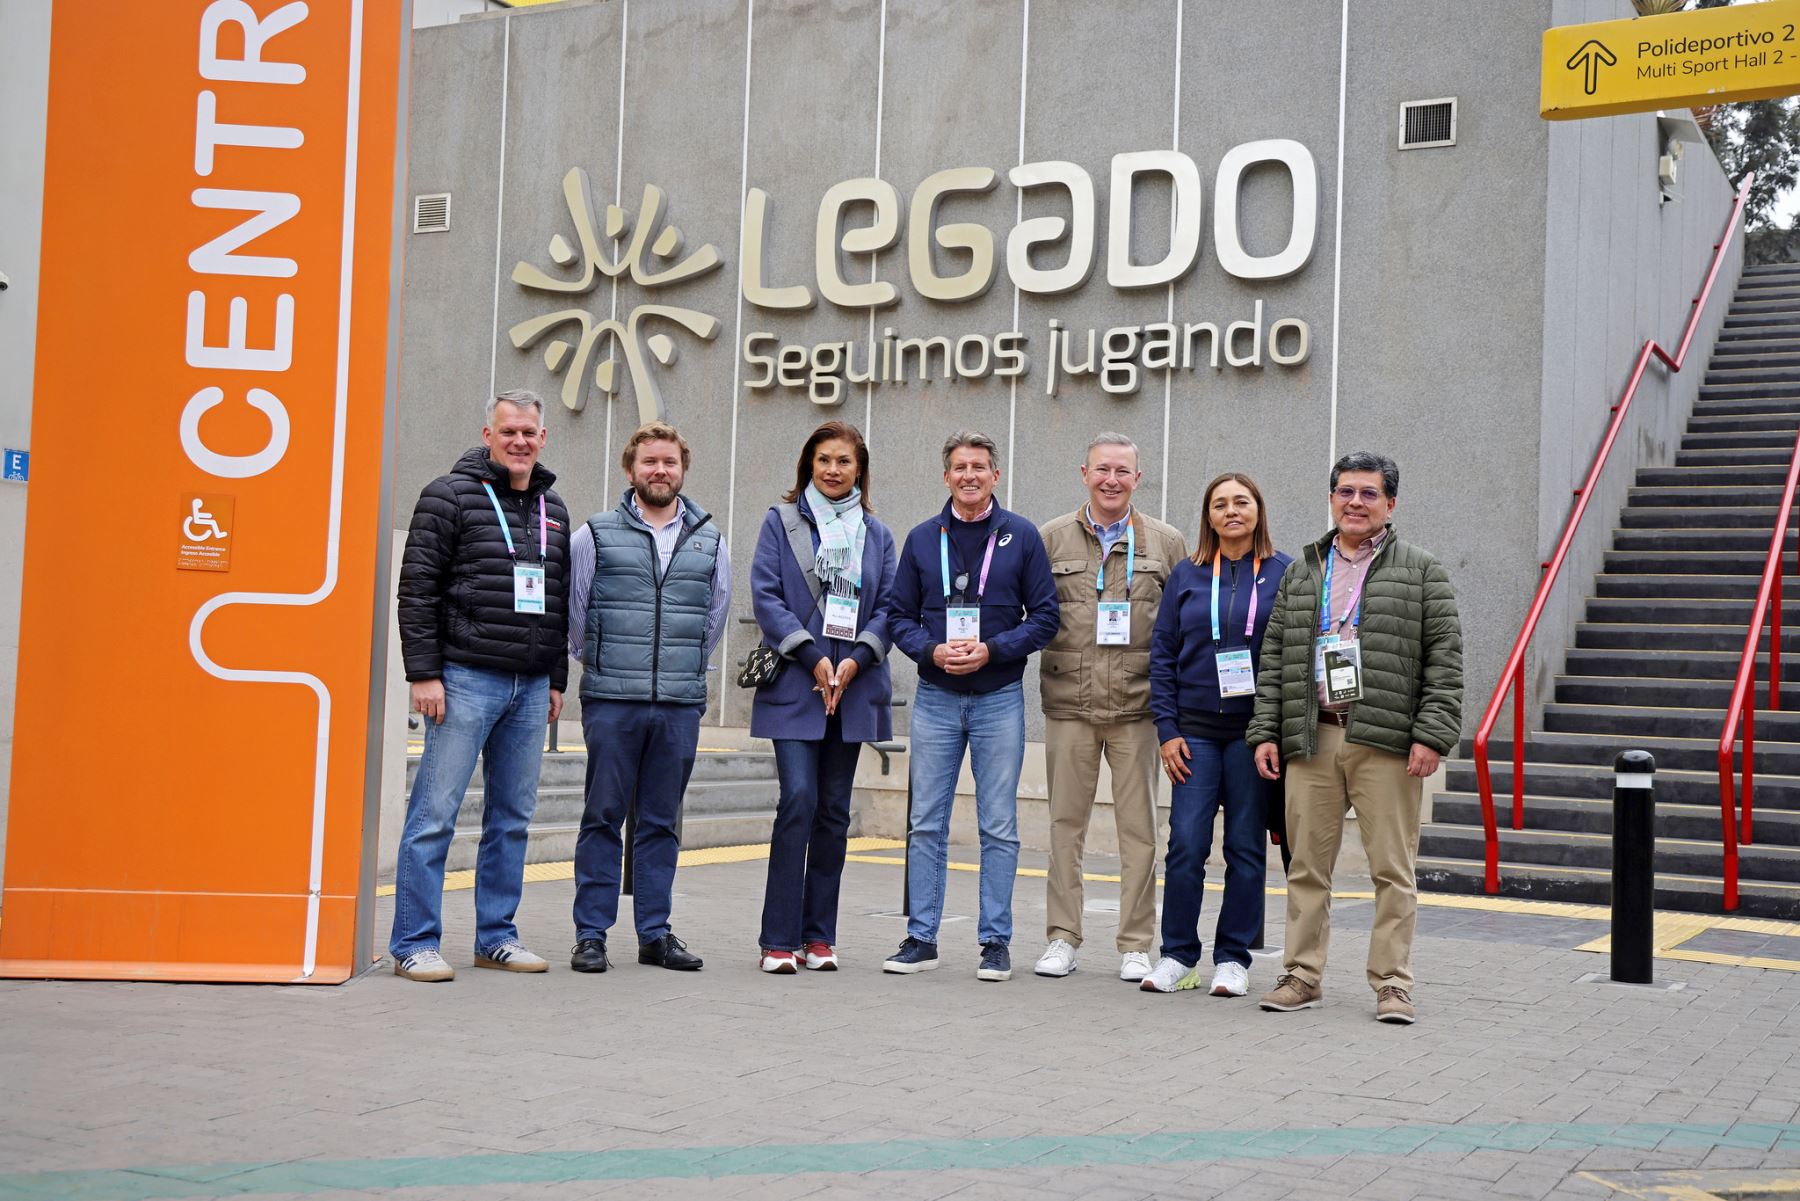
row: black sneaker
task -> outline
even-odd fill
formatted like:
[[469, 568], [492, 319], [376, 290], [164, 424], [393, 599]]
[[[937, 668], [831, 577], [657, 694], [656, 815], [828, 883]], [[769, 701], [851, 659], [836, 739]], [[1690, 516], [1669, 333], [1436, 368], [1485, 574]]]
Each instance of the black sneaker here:
[[571, 969], [577, 972], [592, 973], [602, 973], [608, 970], [610, 964], [604, 940], [596, 938], [579, 939], [572, 949], [571, 958]]
[[888, 973], [909, 974], [936, 969], [939, 965], [936, 943], [926, 943], [908, 936], [902, 943], [896, 953], [884, 962], [883, 971]]
[[996, 982], [1009, 980], [1011, 973], [1011, 967], [1008, 943], [995, 941], [983, 945], [981, 961], [976, 974], [978, 979], [982, 981]]
[[659, 966], [673, 970], [692, 971], [701, 969], [704, 960], [687, 950], [685, 943], [670, 932], [655, 941], [639, 944], [638, 960], [640, 964]]

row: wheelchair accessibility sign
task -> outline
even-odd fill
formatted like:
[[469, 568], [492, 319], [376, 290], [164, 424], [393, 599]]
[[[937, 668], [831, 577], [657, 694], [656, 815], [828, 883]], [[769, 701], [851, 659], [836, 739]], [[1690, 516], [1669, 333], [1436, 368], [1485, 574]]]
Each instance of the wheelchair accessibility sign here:
[[229, 570], [230, 566], [234, 520], [234, 497], [228, 494], [208, 493], [187, 493], [182, 496], [177, 519], [178, 539], [177, 569], [220, 572]]

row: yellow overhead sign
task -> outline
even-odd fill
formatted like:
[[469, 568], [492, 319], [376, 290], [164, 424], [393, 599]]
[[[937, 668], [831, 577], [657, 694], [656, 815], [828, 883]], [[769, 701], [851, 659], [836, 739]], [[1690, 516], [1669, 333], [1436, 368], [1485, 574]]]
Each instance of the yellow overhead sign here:
[[1800, 93], [1800, 0], [1767, 0], [1706, 10], [1549, 28], [1543, 35], [1540, 112], [1545, 119], [1569, 119], [1780, 97]]

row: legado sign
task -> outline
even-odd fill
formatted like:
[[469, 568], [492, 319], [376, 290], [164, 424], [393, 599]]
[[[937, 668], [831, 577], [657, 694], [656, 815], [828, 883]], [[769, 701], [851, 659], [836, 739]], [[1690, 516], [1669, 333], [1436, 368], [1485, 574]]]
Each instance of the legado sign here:
[[[842, 181], [824, 192], [812, 223], [813, 279], [774, 281], [768, 269], [774, 203], [765, 189], [749, 187], [743, 206], [742, 300], [770, 314], [808, 310], [822, 301], [839, 309], [878, 312], [902, 303], [897, 281], [850, 281], [843, 256], [874, 255], [905, 243], [906, 281], [916, 296], [943, 304], [967, 303], [986, 294], [1004, 272], [1019, 292], [1054, 297], [1084, 287], [1099, 267], [1099, 209], [1092, 175], [1072, 161], [1041, 161], [1010, 168], [1005, 178], [1028, 197], [1044, 196], [1070, 215], [1026, 216], [1000, 240], [983, 224], [939, 221], [946, 198], [990, 192], [1001, 178], [992, 167], [957, 167], [933, 173], [914, 188], [908, 206], [892, 183], [871, 176]], [[888, 325], [871, 339], [787, 344], [770, 331], [747, 331], [740, 347], [747, 389], [801, 389], [819, 405], [841, 404], [852, 385], [1026, 377], [1033, 369], [1027, 333], [1019, 329], [908, 336]], [[1092, 375], [1110, 395], [1131, 395], [1153, 371], [1299, 365], [1311, 357], [1311, 326], [1296, 316], [1268, 318], [1261, 298], [1227, 320], [1169, 321], [1076, 331], [1054, 317], [1045, 325], [1044, 392], [1052, 397], [1067, 379]], [[1209, 241], [1221, 270], [1240, 281], [1270, 281], [1295, 275], [1311, 260], [1317, 237], [1319, 199], [1316, 161], [1299, 141], [1272, 139], [1239, 144], [1222, 156], [1214, 181]], [[1111, 160], [1106, 221], [1105, 282], [1125, 293], [1166, 287], [1190, 273], [1200, 261], [1207, 228], [1201, 170], [1192, 158], [1175, 150], [1120, 153]], [[550, 259], [577, 274], [554, 276], [523, 262], [512, 279], [529, 290], [586, 293], [603, 277], [626, 276], [648, 289], [694, 277], [721, 265], [711, 244], [669, 266], [684, 244], [677, 226], [656, 230], [665, 202], [659, 189], [647, 187], [634, 228], [617, 205], [608, 208], [604, 235], [626, 248], [614, 259], [602, 252], [586, 175], [571, 169], [563, 185], [580, 252], [558, 234], [549, 241]], [[639, 323], [660, 318], [705, 339], [715, 336], [718, 322], [697, 310], [643, 304], [625, 321], [600, 321], [580, 309], [565, 309], [518, 323], [509, 334], [522, 350], [561, 326], [573, 327], [575, 338], [550, 341], [543, 359], [553, 373], [566, 367], [564, 404], [580, 409], [589, 377], [608, 393], [618, 384], [612, 359], [593, 364], [602, 337], [622, 346], [645, 419], [664, 410], [648, 361], [671, 363], [676, 348], [666, 333], [640, 340]], [[1261, 165], [1283, 169], [1292, 183], [1287, 241], [1273, 254], [1255, 255], [1245, 248], [1239, 203], [1245, 173]], [[1173, 212], [1167, 252], [1156, 262], [1136, 263], [1131, 255], [1133, 200], [1142, 182], [1157, 176], [1170, 182]], [[936, 248], [964, 257], [964, 270], [949, 276], [938, 270]], [[868, 213], [867, 223], [846, 227], [854, 212]]]
[[[356, 971], [359, 899], [371, 899], [364, 826], [378, 580], [390, 321], [398, 103], [405, 28], [400, 0], [311, 0], [287, 3], [110, 1], [54, 7], [33, 444], [39, 467], [27, 523], [15, 755], [10, 795], [0, 976], [338, 982]], [[102, 537], [76, 554], [69, 533], [84, 513], [101, 515]], [[95, 238], [105, 234], [105, 270], [94, 270]], [[105, 350], [96, 347], [96, 314], [106, 314]]]

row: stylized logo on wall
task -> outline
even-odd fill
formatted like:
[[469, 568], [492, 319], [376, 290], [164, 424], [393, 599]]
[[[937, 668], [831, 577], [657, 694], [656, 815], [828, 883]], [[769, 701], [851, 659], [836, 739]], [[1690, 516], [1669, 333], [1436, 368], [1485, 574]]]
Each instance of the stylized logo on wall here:
[[[684, 237], [675, 224], [661, 224], [667, 198], [658, 187], [646, 184], [635, 223], [618, 204], [606, 206], [604, 230], [597, 226], [589, 179], [584, 169], [572, 168], [563, 177], [563, 192], [579, 245], [573, 249], [559, 232], [549, 240], [547, 251], [555, 265], [568, 270], [579, 261], [578, 275], [558, 277], [521, 260], [510, 277], [523, 288], [564, 297], [591, 294], [602, 278], [628, 277], [642, 288], [654, 289], [697, 278], [721, 266], [719, 252], [709, 243], [681, 259]], [[583, 409], [590, 381], [610, 396], [620, 385], [613, 348], [621, 349], [630, 375], [642, 422], [667, 418], [650, 359], [666, 367], [676, 358], [676, 343], [666, 332], [644, 333], [644, 326], [671, 322], [706, 341], [717, 336], [719, 320], [692, 308], [642, 302], [623, 319], [601, 318], [583, 308], [567, 308], [522, 321], [508, 329], [513, 346], [526, 350], [554, 330], [570, 325], [574, 329], [554, 337], [544, 348], [543, 359], [551, 374], [565, 373], [560, 395], [567, 409]], [[615, 258], [601, 251], [602, 236], [617, 245], [629, 235], [622, 254]], [[595, 363], [602, 339], [610, 338], [607, 358]]]

